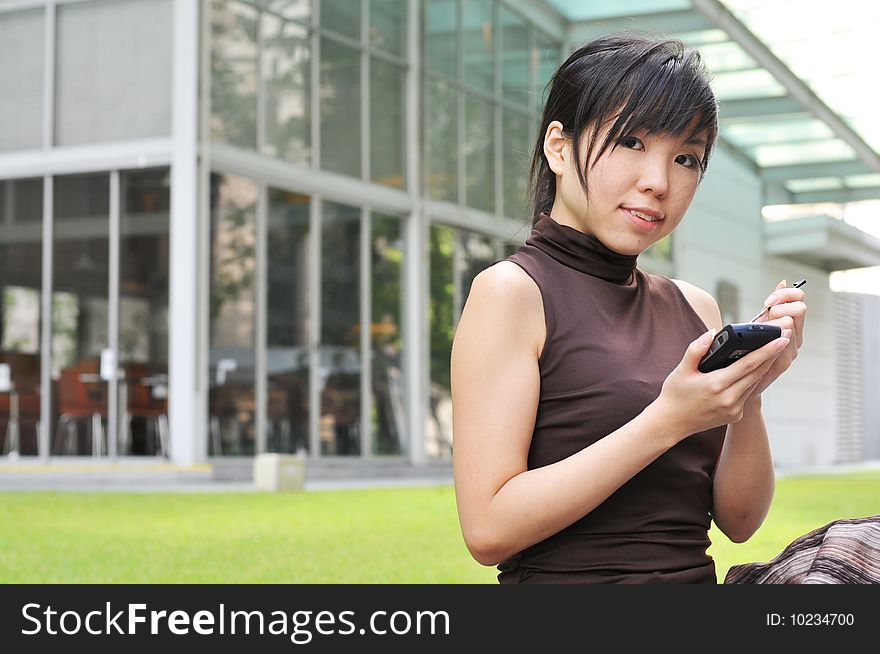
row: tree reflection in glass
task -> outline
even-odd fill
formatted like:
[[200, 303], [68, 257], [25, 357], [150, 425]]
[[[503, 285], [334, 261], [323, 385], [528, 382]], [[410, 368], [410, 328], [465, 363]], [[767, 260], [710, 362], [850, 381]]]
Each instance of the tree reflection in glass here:
[[211, 183], [210, 325], [209, 376], [209, 455], [249, 455], [254, 453], [255, 439], [254, 356], [255, 266], [255, 216], [258, 187], [253, 181], [239, 177], [213, 175]]
[[359, 455], [361, 451], [361, 408], [360, 375], [361, 369], [360, 324], [360, 252], [361, 212], [359, 208], [324, 202], [322, 213], [322, 236], [320, 373], [321, 387], [320, 429], [321, 453], [329, 455]]
[[373, 435], [373, 453], [379, 455], [404, 453], [406, 449], [406, 408], [402, 367], [402, 353], [403, 349], [401, 289], [404, 260], [404, 248], [402, 236], [401, 219], [395, 216], [374, 213], [372, 217], [372, 308], [371, 312], [372, 384], [373, 399], [371, 420]]

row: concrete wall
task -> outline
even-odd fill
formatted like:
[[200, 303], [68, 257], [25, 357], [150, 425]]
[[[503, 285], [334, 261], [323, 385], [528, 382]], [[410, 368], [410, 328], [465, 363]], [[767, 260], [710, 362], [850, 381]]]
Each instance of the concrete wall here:
[[836, 344], [839, 401], [837, 409], [838, 421], [841, 428], [838, 434], [839, 459], [869, 460], [880, 460], [880, 296], [857, 293], [842, 292], [834, 294], [837, 317]]
[[870, 295], [863, 295], [865, 322], [864, 326], [865, 342], [865, 439], [864, 450], [865, 458], [875, 460], [880, 459], [880, 296]]
[[719, 282], [733, 283], [738, 291], [738, 305], [733, 313], [740, 322], [748, 321], [756, 314], [778, 282], [785, 278], [789, 285], [803, 277], [807, 277], [808, 314], [804, 345], [795, 364], [764, 393], [764, 411], [774, 459], [778, 468], [830, 465], [834, 457], [835, 429], [835, 396], [831, 294], [828, 285], [828, 274], [787, 259], [766, 257], [764, 250], [762, 207], [762, 185], [758, 177], [722, 148], [718, 148], [689, 212], [677, 231], [674, 246], [676, 276], [703, 288], [717, 298]]
[[804, 333], [804, 342], [792, 367], [765, 392], [764, 411], [775, 462], [779, 468], [822, 466], [832, 465], [836, 460], [837, 408], [837, 387], [835, 369], [833, 296], [828, 283], [828, 273], [783, 258], [768, 258], [765, 263], [765, 287], [772, 290], [781, 279], [785, 278], [789, 285], [801, 278], [808, 278], [808, 283], [804, 288], [808, 310]]

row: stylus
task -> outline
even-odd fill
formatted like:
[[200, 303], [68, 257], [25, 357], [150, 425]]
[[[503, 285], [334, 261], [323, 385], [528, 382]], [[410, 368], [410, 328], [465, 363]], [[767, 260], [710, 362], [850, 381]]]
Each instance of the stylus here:
[[[749, 322], [754, 322], [766, 312], [768, 311], [770, 307], [765, 307]], [[793, 288], [799, 288], [806, 284], [807, 280], [802, 278], [800, 281], [796, 282], [793, 286]]]

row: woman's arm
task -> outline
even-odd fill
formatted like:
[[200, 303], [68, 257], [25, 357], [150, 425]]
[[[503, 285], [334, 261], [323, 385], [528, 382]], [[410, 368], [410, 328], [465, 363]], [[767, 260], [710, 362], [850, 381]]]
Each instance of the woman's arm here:
[[762, 524], [769, 510], [775, 490], [775, 474], [768, 436], [761, 408], [760, 394], [756, 399], [747, 399], [742, 420], [728, 426], [721, 455], [715, 471], [713, 483], [713, 519], [717, 526], [732, 542], [741, 543], [749, 539]]
[[470, 553], [483, 565], [495, 564], [565, 528], [594, 509], [622, 485], [679, 440], [691, 434], [735, 420], [742, 412], [743, 396], [768, 368], [774, 348], [764, 348], [724, 370], [704, 375], [695, 368], [712, 339], [709, 333], [692, 343], [680, 365], [667, 379], [660, 397], [632, 421], [588, 447], [559, 462], [533, 470], [527, 470], [527, 457], [536, 414], [540, 389], [539, 352], [543, 342], [544, 322], [540, 292], [530, 277], [515, 264], [504, 261], [480, 273], [474, 281], [456, 333], [452, 350], [453, 458], [456, 497], [463, 535]]
[[[777, 357], [768, 371], [750, 392], [744, 406], [742, 420], [729, 424], [713, 481], [713, 519], [721, 531], [734, 542], [741, 543], [749, 539], [762, 524], [769, 510], [775, 490], [775, 475], [768, 435], [763, 416], [761, 393], [791, 364], [802, 341], [804, 315], [803, 292], [796, 289], [784, 290], [784, 282], [775, 290], [782, 296], [777, 299], [782, 303], [771, 309], [769, 322], [779, 325], [790, 339], [785, 353]], [[722, 322], [717, 303], [710, 294], [692, 285], [676, 281], [688, 300], [707, 326], [721, 328]]]

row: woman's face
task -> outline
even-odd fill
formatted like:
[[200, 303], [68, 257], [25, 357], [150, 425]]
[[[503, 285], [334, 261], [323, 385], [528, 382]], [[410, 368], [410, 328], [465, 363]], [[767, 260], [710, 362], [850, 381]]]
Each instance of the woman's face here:
[[[614, 148], [610, 146], [597, 160], [593, 154], [595, 164], [586, 171], [588, 194], [584, 192], [577, 175], [572, 156], [571, 139], [556, 144], [563, 161], [557, 162], [558, 172], [551, 161], [551, 167], [557, 174], [557, 192], [551, 215], [559, 222], [595, 236], [609, 249], [622, 254], [637, 255], [672, 232], [680, 223], [694, 196], [700, 179], [700, 165], [705, 149], [705, 137], [672, 136], [660, 134], [633, 133], [621, 137]], [[584, 168], [586, 157], [586, 144], [582, 147], [580, 166]], [[598, 134], [598, 143], [603, 142], [607, 128]], [[548, 144], [545, 138], [545, 153]]]

